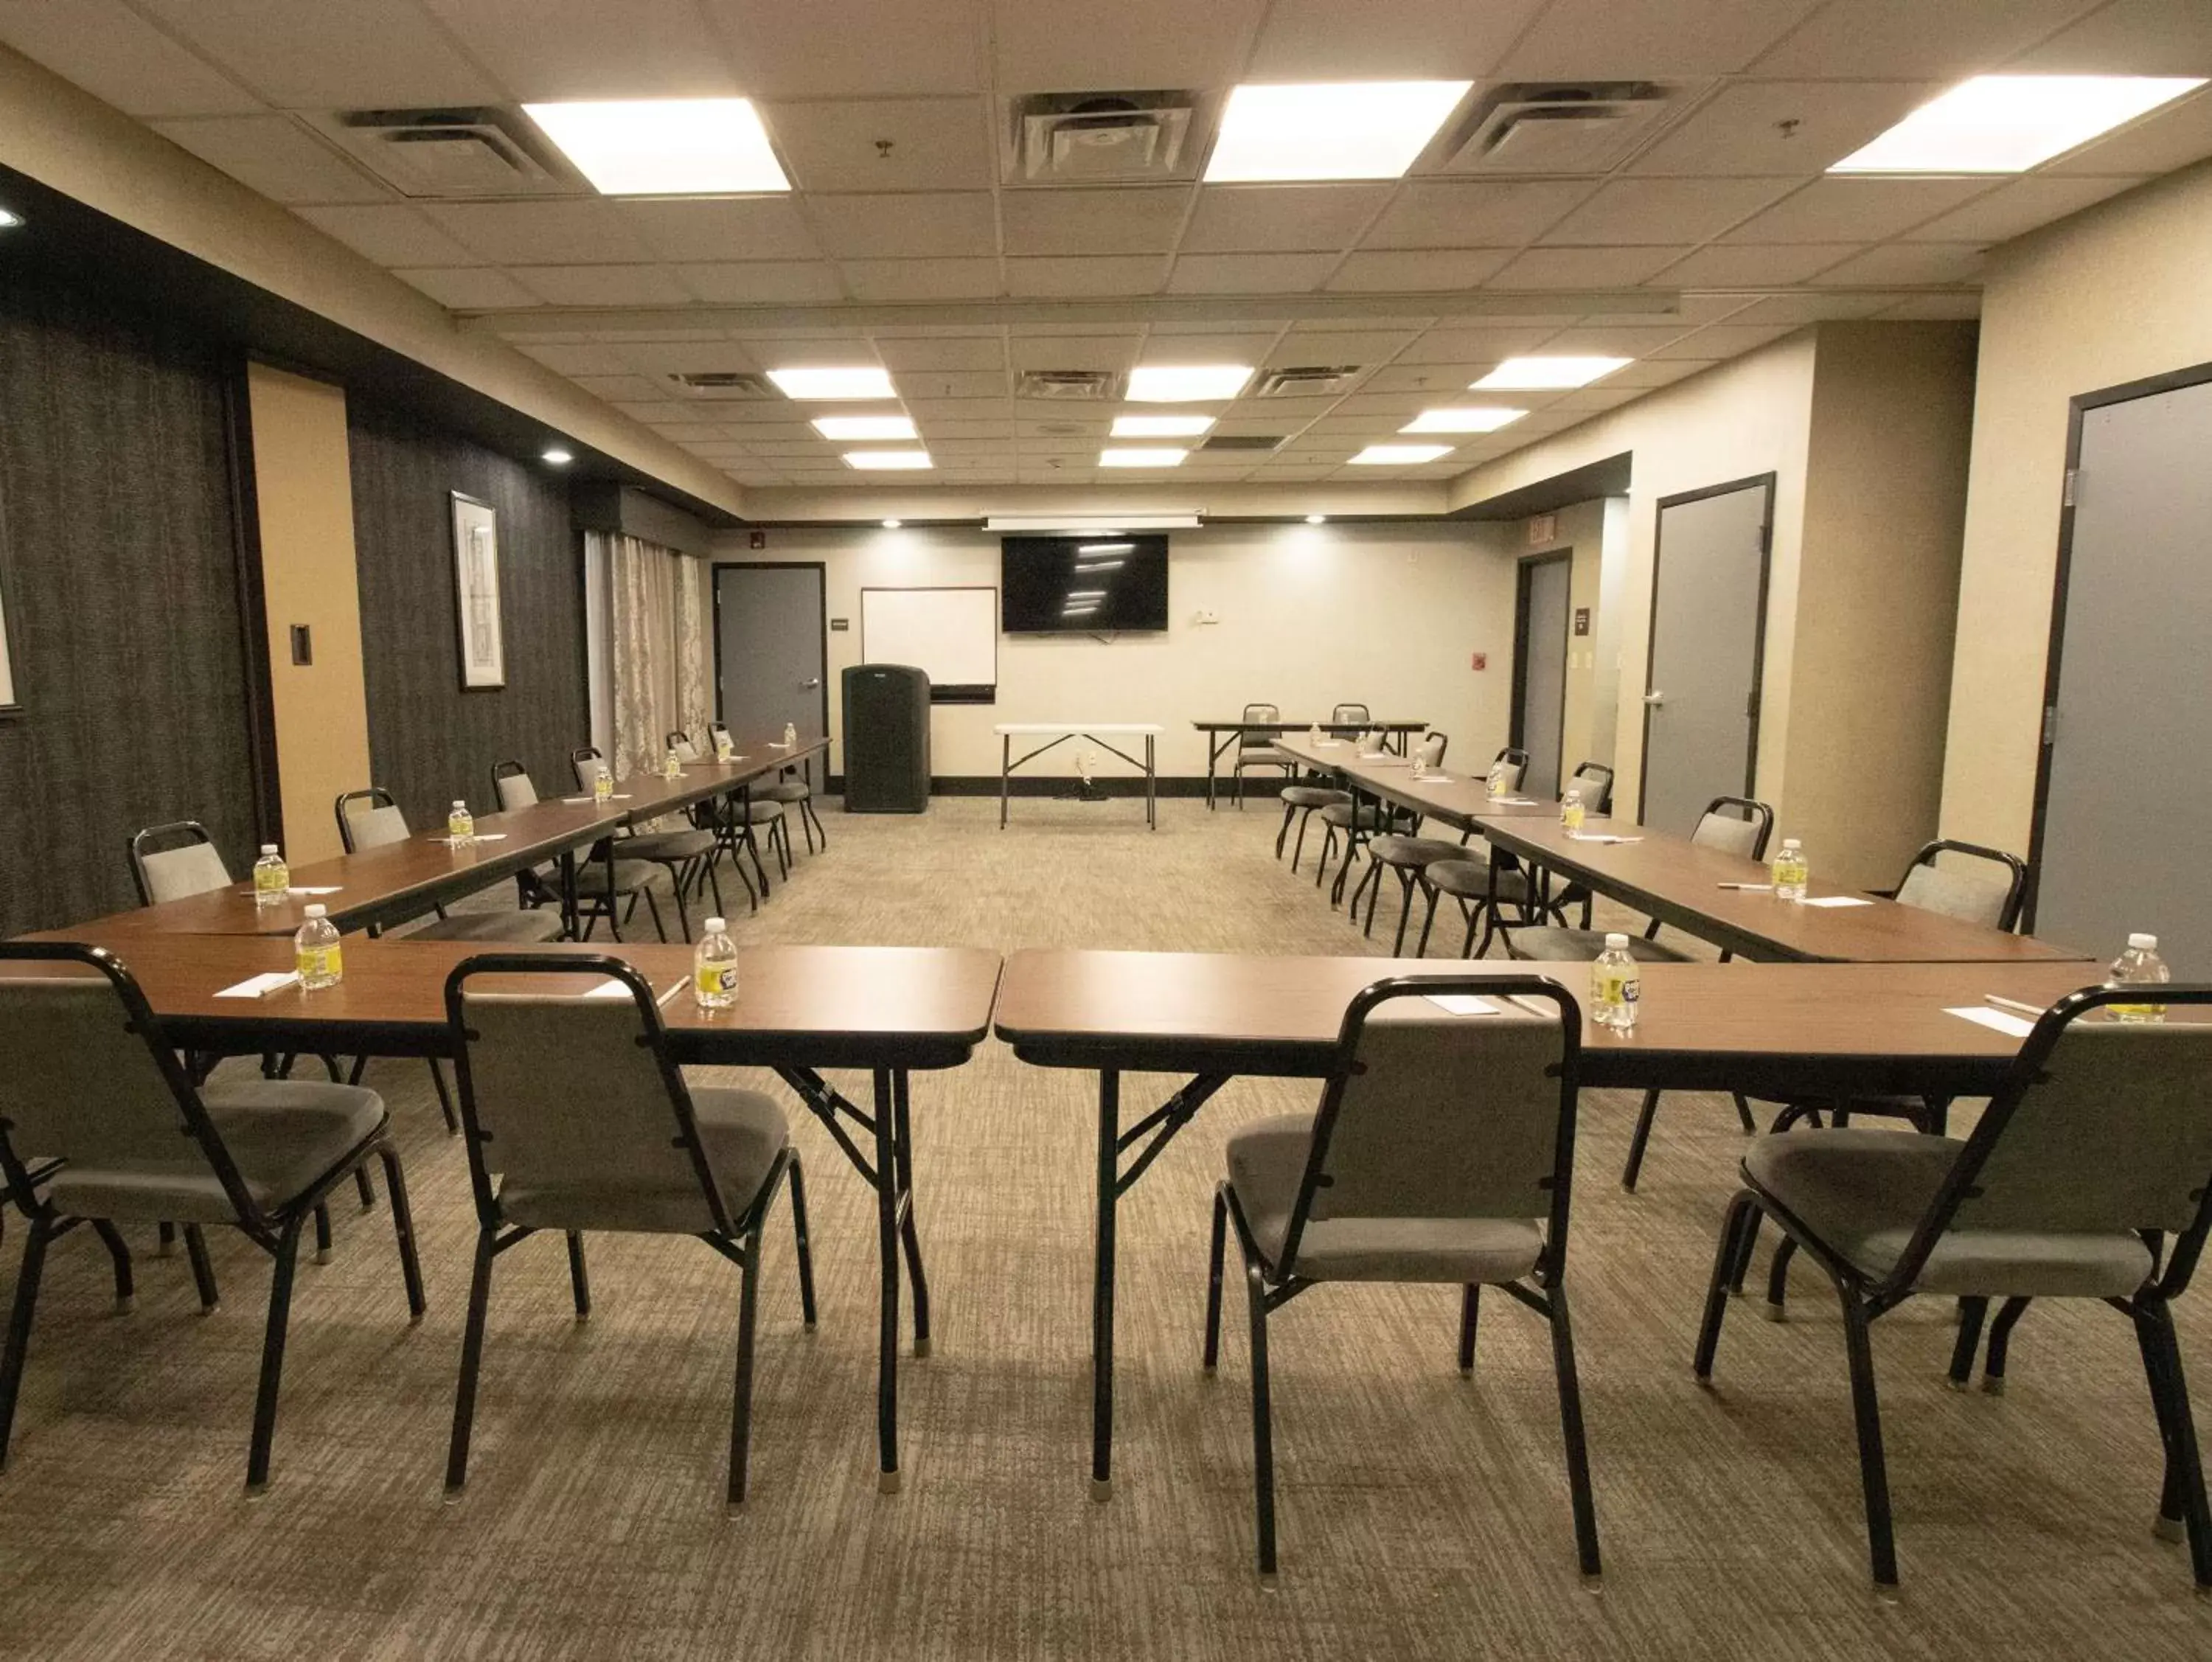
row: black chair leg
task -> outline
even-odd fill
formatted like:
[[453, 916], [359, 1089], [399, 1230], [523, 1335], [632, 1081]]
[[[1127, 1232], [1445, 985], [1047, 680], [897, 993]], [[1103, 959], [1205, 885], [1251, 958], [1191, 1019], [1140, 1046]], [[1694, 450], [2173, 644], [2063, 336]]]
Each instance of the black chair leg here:
[[1285, 803], [1284, 809], [1282, 822], [1275, 842], [1274, 853], [1276, 858], [1279, 861], [1297, 811], [1295, 805]]
[[1553, 1285], [1547, 1290], [1553, 1346], [1579, 1567], [1584, 1577], [1595, 1578], [1601, 1574], [1601, 1560], [1578, 1383], [1567, 1303], [1563, 1287]]
[[1965, 1297], [1959, 1300], [1960, 1322], [1948, 1376], [1951, 1389], [1965, 1391], [1969, 1386], [1989, 1302], [1985, 1297]]
[[1868, 1530], [1871, 1574], [1877, 1586], [1893, 1589], [1898, 1584], [1893, 1525], [1870, 1345], [1870, 1319], [1863, 1302], [1850, 1287], [1838, 1285], [1842, 1305]]
[[[2195, 1580], [2200, 1592], [2212, 1587], [2212, 1509], [2208, 1509], [2207, 1490], [2180, 1354], [2166, 1300], [2154, 1293], [2136, 1300], [2136, 1319], [2155, 1401], [2163, 1406], [2161, 1430], [2166, 1452], [2166, 1492], [2161, 1504], [2161, 1533], [2171, 1537], [2176, 1520], [2185, 1526]], [[2179, 1501], [2178, 1514], [2170, 1507]]]
[[1741, 1190], [1731, 1200], [1717, 1243], [1714, 1264], [1693, 1359], [1693, 1375], [1700, 1384], [1710, 1385], [1728, 1300], [1729, 1279], [1736, 1262], [1741, 1237], [1747, 1233], [1749, 1221], [1757, 1215], [1756, 1200], [1748, 1190]]
[[31, 1217], [16, 1283], [3, 1350], [0, 1350], [0, 1471], [5, 1469], [21, 1377], [48, 1244], [56, 1230], [53, 1222], [43, 1213]]
[[1203, 1371], [1210, 1374], [1217, 1370], [1227, 1215], [1226, 1197], [1218, 1189], [1214, 1198], [1210, 1237], [1207, 1304], [1201, 1363]]
[[[1394, 942], [1393, 956], [1402, 956], [1404, 938], [1408, 926], [1414, 883], [1411, 874], [1401, 868], [1397, 874], [1401, 887], [1401, 907]], [[1379, 882], [1376, 892], [1379, 899]]]
[[[177, 1236], [177, 1228], [173, 1222], [164, 1221], [157, 1224], [157, 1246], [156, 1256], [165, 1257], [171, 1256]], [[4, 1220], [0, 1218], [0, 1224], [4, 1224]]]
[[1468, 1283], [1463, 1288], [1456, 1366], [1462, 1375], [1472, 1375], [1474, 1367], [1480, 1290], [1480, 1283]]
[[1765, 1309], [1766, 1319], [1778, 1322], [1785, 1319], [1788, 1275], [1789, 1267], [1796, 1250], [1796, 1242], [1786, 1234], [1778, 1243], [1770, 1265]]
[[[1730, 1273], [1728, 1290], [1732, 1297], [1741, 1297], [1745, 1282], [1754, 1257], [1757, 1240], [1765, 1220], [1763, 1212], [1754, 1208], [1738, 1245], [1736, 1258]], [[1795, 1244], [1785, 1235], [1778, 1246], [1778, 1253], [1784, 1257], [1795, 1251]]]
[[734, 1385], [726, 1503], [732, 1513], [742, 1507], [745, 1498], [754, 1350], [762, 1235], [768, 1208], [766, 1202], [744, 1238], [742, 1261], [743, 1281]]
[[496, 1245], [495, 1233], [483, 1227], [478, 1235], [465, 1330], [446, 1478], [447, 1501], [456, 1500], [465, 1483], [474, 1405], [480, 1369], [489, 1296]]
[[[826, 851], [827, 844], [826, 825], [821, 821], [810, 800], [801, 803], [802, 813], [810, 823], [814, 835], [818, 836], [821, 850]], [[813, 848], [813, 839], [810, 837], [810, 852]]]
[[316, 1238], [315, 1261], [319, 1263], [328, 1263], [331, 1252], [332, 1237], [331, 1221], [326, 1204], [319, 1202], [313, 1211]]
[[1416, 957], [1425, 958], [1438, 904], [1439, 891], [1424, 885], [1426, 893], [1426, 901], [1424, 919], [1415, 953]]
[[365, 1212], [373, 1209], [376, 1202], [376, 1192], [366, 1163], [356, 1169], [354, 1175], [362, 1211]]
[[116, 1227], [106, 1219], [92, 1220], [92, 1227], [110, 1254], [113, 1277], [115, 1308], [118, 1313], [131, 1311], [135, 1304], [135, 1289], [131, 1256], [127, 1244]]
[[804, 1328], [811, 1331], [816, 1328], [817, 1318], [815, 1286], [811, 1263], [803, 1169], [799, 1157], [795, 1150], [789, 1155], [788, 1170]]
[[1292, 849], [1291, 870], [1297, 872], [1302, 856], [1303, 844], [1311, 818], [1311, 809], [1303, 810], [1298, 821], [1297, 832]]
[[[649, 887], [642, 887], [639, 892], [642, 896], [647, 904], [659, 940], [665, 943], [666, 939], [664, 923], [657, 904], [657, 900]], [[635, 898], [632, 902], [633, 912], [636, 903]]]
[[1660, 1090], [1653, 1089], [1645, 1093], [1626, 1156], [1620, 1181], [1623, 1190], [1632, 1193], [1635, 1190], [1661, 1095]]
[[428, 1060], [428, 1068], [448, 1135], [459, 1135], [461, 1127], [439, 1059], [433, 1057]]
[[[671, 877], [675, 904], [678, 914], [682, 940], [688, 944], [691, 940], [685, 894], [690, 875], [688, 862], [671, 861], [662, 866]], [[656, 926], [660, 922], [656, 904], [654, 910]]]
[[1260, 1265], [1247, 1259], [1246, 1274], [1249, 1318], [1252, 1407], [1258, 1570], [1262, 1578], [1271, 1578], [1276, 1574], [1276, 1541], [1271, 1414], [1267, 1330], [1267, 1290]]
[[267, 1489], [279, 1389], [302, 1219], [295, 1215], [287, 1221], [275, 1245], [268, 1315], [249, 1453], [246, 1493], [257, 1497]]
[[1748, 1103], [1743, 1093], [1731, 1093], [1734, 1105], [1738, 1114], [1741, 1129], [1747, 1135], [1756, 1134], [1758, 1128]]
[[184, 1227], [185, 1244], [204, 1314], [212, 1314], [219, 1305], [219, 1292], [202, 1227], [197, 1224], [190, 1224]]
[[583, 1237], [580, 1232], [570, 1229], [565, 1233], [567, 1252], [576, 1322], [581, 1323], [588, 1319], [591, 1311], [591, 1300]]
[[400, 1261], [410, 1312], [410, 1325], [421, 1322], [427, 1308], [410, 1202], [397, 1151], [387, 1142], [375, 1151], [386, 1172], [387, 1189], [390, 1192], [395, 1243]]
[[2032, 1302], [2027, 1297], [2008, 1297], [1991, 1324], [1984, 1363], [1984, 1391], [1998, 1396], [2003, 1392], [2009, 1342], [2013, 1329]]

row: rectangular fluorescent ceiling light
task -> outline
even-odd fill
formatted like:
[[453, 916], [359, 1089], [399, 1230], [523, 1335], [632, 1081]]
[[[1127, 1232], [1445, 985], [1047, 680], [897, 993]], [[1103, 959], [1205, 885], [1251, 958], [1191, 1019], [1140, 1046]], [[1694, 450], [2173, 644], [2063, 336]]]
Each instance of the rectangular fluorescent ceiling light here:
[[1395, 179], [1403, 175], [1473, 84], [1464, 80], [1237, 86], [1231, 91], [1204, 176], [1206, 182]]
[[1115, 438], [1159, 438], [1194, 436], [1203, 434], [1214, 424], [1214, 417], [1194, 415], [1122, 415], [1114, 420], [1109, 435]]
[[826, 417], [813, 418], [811, 424], [823, 438], [833, 441], [871, 441], [915, 440], [918, 435], [912, 419], [905, 415], [878, 415], [872, 416]]
[[1134, 543], [1127, 541], [1107, 541], [1079, 545], [1076, 552], [1080, 558], [1121, 554], [1133, 551]]
[[1436, 433], [1485, 433], [1495, 431], [1522, 417], [1527, 412], [1522, 409], [1501, 406], [1472, 406], [1425, 410], [1398, 431], [1407, 434]]
[[1105, 467], [1145, 468], [1174, 467], [1180, 465], [1188, 454], [1186, 449], [1175, 447], [1109, 447], [1100, 453], [1099, 466]]
[[1249, 366], [1224, 365], [1168, 366], [1139, 366], [1132, 370], [1126, 397], [1131, 402], [1167, 402], [1233, 399], [1254, 373]]
[[1202, 523], [1197, 512], [1103, 515], [1065, 514], [1056, 515], [990, 515], [983, 521], [986, 531], [993, 533], [1052, 532], [1107, 538], [1118, 537], [1127, 532], [1195, 529]]
[[2200, 78], [2108, 76], [1992, 76], [1967, 79], [1919, 108], [1828, 171], [1846, 174], [1978, 174], [2018, 173], [2050, 160], [2205, 83]]
[[919, 471], [931, 469], [934, 466], [928, 453], [923, 449], [905, 450], [854, 451], [843, 453], [843, 460], [855, 469], [882, 471]]
[[1522, 356], [1505, 359], [1488, 374], [1470, 385], [1470, 390], [1554, 390], [1584, 387], [1629, 364], [1631, 359], [1599, 356]]
[[893, 399], [896, 396], [886, 371], [877, 366], [846, 368], [810, 367], [768, 370], [768, 377], [787, 398], [797, 400], [820, 401]]
[[1451, 454], [1452, 447], [1446, 445], [1401, 445], [1381, 444], [1370, 446], [1349, 460], [1352, 465], [1381, 466], [1413, 466], [1434, 461]]
[[526, 112], [595, 188], [610, 196], [787, 192], [791, 188], [750, 100], [725, 98], [571, 101], [524, 104]]

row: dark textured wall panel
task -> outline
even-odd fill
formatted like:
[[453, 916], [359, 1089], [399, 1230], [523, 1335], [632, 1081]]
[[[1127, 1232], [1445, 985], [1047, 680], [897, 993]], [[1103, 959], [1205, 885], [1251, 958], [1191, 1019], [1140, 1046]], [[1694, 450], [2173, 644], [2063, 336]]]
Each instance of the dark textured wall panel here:
[[[349, 407], [349, 429], [371, 753], [376, 782], [391, 790], [417, 827], [440, 821], [453, 798], [465, 795], [479, 813], [494, 806], [489, 770], [497, 759], [520, 758], [545, 795], [572, 788], [568, 751], [589, 741], [580, 551], [563, 483], [390, 410], [354, 401]], [[460, 690], [448, 494], [456, 490], [493, 504], [498, 511], [507, 682], [502, 690]]]
[[250, 755], [222, 368], [189, 350], [70, 299], [15, 289], [0, 297], [0, 572], [12, 631], [20, 717], [0, 717], [0, 935], [58, 925], [137, 904], [123, 852], [129, 833], [148, 824], [189, 817], [206, 822], [235, 873], [250, 867], [253, 837]]

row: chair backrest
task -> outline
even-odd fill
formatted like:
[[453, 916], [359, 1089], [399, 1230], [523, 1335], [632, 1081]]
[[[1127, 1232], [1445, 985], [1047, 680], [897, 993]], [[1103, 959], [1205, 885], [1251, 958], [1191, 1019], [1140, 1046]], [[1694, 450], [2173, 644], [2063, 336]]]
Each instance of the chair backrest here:
[[1431, 730], [1426, 736], [1416, 752], [1416, 766], [1424, 772], [1442, 767], [1449, 743], [1448, 734]]
[[1584, 810], [1594, 815], [1602, 816], [1609, 813], [1614, 770], [1608, 765], [1586, 761], [1577, 766], [1568, 782], [1568, 788], [1580, 789]]
[[699, 760], [699, 752], [687, 734], [680, 730], [672, 730], [665, 736], [667, 747], [675, 750], [680, 761], [689, 763]]
[[406, 840], [410, 833], [405, 817], [386, 788], [373, 786], [343, 794], [336, 800], [335, 811], [343, 844], [349, 854]]
[[[1340, 1026], [1336, 1055], [1322, 1093], [1308, 1166], [1293, 1211], [1282, 1261], [1292, 1264], [1305, 1223], [1350, 1218], [1547, 1219], [1550, 1227], [1549, 1274], [1556, 1275], [1563, 1261], [1571, 1192], [1581, 1015], [1574, 999], [1558, 982], [1541, 977], [1387, 978], [1354, 996]], [[1430, 1001], [1440, 994], [1473, 994], [1498, 1003], [1500, 1014], [1474, 1016], [1450, 1014]], [[1537, 1018], [1504, 1001], [1511, 993], [1558, 1006], [1557, 1016]]]
[[[445, 983], [446, 1008], [455, 1044], [459, 1098], [481, 1221], [497, 1219], [492, 1171], [511, 1184], [599, 1193], [700, 1189], [717, 1227], [727, 1233], [733, 1227], [697, 1129], [693, 1105], [679, 1068], [672, 1059], [651, 986], [631, 966], [612, 957], [506, 953], [475, 955], [455, 966]], [[611, 998], [510, 989], [534, 977], [578, 976], [599, 974], [623, 983], [629, 995]], [[471, 988], [470, 982], [494, 977], [505, 984], [496, 989]]]
[[[2212, 1221], [2212, 1022], [2126, 1023], [2094, 1014], [2106, 1005], [2142, 1001], [2141, 989], [2097, 987], [2073, 994], [2044, 1013], [1985, 1111], [1890, 1277], [1908, 1287], [1941, 1234], [1949, 1228], [2045, 1234], [2166, 1232], [2180, 1237], [2166, 1261], [2163, 1288], [2171, 1297], [2185, 1287]], [[2169, 1013], [2212, 1007], [2212, 985], [2173, 985], [2158, 991]]]
[[496, 801], [501, 812], [510, 812], [536, 804], [539, 799], [524, 764], [516, 758], [495, 763], [491, 770]]
[[600, 751], [589, 746], [575, 748], [571, 753], [571, 761], [577, 785], [581, 790], [591, 791], [599, 773], [607, 770]]
[[1773, 822], [1773, 809], [1767, 804], [1745, 797], [1723, 796], [1712, 799], [1689, 838], [1695, 844], [1753, 860], [1764, 859]]
[[216, 1178], [244, 1221], [258, 1221], [259, 1214], [136, 981], [120, 959], [101, 948], [58, 942], [0, 942], [0, 965], [44, 965], [27, 973], [0, 975], [0, 1051], [9, 1061], [0, 1071], [0, 1158], [17, 1200], [32, 1209], [24, 1164], [32, 1158], [56, 1158], [88, 1166], [155, 1168]]
[[1507, 765], [1506, 789], [1517, 792], [1530, 759], [1526, 750], [1511, 746], [1500, 748], [1493, 760], [1493, 766], [1501, 762]]
[[718, 746], [725, 740], [731, 738], [730, 731], [725, 723], [716, 721], [709, 723], [708, 731], [710, 743]]
[[[1273, 703], [1256, 703], [1246, 704], [1241, 719], [1249, 722], [1273, 723], [1280, 721], [1279, 707]], [[1273, 746], [1277, 735], [1271, 731], [1255, 731], [1247, 729], [1240, 732], [1238, 738], [1239, 750], [1265, 749]]]
[[[1893, 894], [1898, 902], [2010, 932], [2018, 922], [2027, 874], [2024, 862], [2011, 854], [1985, 846], [1948, 839], [1929, 843], [1917, 852]], [[1961, 870], [1959, 861], [1947, 868], [1936, 863], [1947, 853], [1974, 863]]]
[[1330, 718], [1330, 726], [1365, 726], [1372, 718], [1368, 706], [1361, 703], [1340, 703], [1334, 707]]
[[198, 821], [185, 820], [143, 828], [130, 839], [128, 851], [131, 871], [143, 905], [182, 898], [228, 886], [232, 879], [205, 826]]

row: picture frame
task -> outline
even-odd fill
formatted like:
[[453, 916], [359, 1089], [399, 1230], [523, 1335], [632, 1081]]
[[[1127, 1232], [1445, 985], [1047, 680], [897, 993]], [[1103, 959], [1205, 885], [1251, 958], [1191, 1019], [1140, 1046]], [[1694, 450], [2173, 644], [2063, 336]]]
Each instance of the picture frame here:
[[460, 685], [463, 691], [496, 690], [506, 685], [502, 601], [497, 536], [497, 514], [492, 505], [459, 491], [450, 492]]
[[21, 661], [15, 651], [7, 600], [10, 573], [4, 503], [0, 502], [0, 722], [22, 715], [24, 712], [18, 691], [16, 666]]

